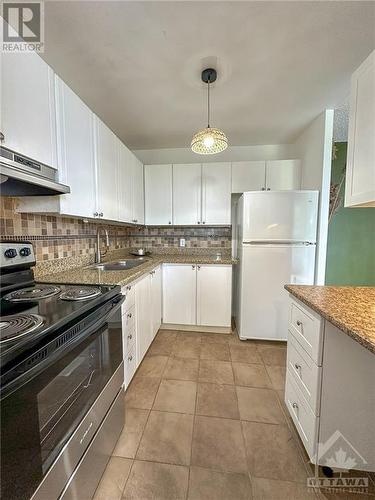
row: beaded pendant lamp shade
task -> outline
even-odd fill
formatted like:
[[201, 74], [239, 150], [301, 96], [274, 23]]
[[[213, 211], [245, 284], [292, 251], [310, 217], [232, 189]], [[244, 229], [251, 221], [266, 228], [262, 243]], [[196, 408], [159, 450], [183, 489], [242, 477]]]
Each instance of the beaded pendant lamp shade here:
[[216, 70], [210, 68], [204, 70], [202, 73], [202, 81], [206, 83], [208, 91], [207, 96], [207, 105], [208, 123], [207, 127], [197, 132], [193, 137], [191, 143], [191, 147], [192, 151], [198, 154], [215, 154], [224, 151], [228, 146], [228, 140], [224, 132], [217, 128], [210, 127], [210, 84], [216, 81], [217, 77]]

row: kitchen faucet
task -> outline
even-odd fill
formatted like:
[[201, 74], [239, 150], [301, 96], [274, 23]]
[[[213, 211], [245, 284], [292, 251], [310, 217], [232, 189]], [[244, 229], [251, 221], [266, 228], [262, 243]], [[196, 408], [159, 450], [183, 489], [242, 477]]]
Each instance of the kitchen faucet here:
[[[106, 255], [109, 249], [109, 237], [108, 230], [102, 226], [98, 226], [97, 228], [96, 235], [96, 250], [95, 259], [96, 263], [101, 263], [102, 256]], [[100, 246], [100, 234], [101, 230], [104, 231], [105, 237], [105, 247], [106, 247], [104, 251], [101, 251]]]

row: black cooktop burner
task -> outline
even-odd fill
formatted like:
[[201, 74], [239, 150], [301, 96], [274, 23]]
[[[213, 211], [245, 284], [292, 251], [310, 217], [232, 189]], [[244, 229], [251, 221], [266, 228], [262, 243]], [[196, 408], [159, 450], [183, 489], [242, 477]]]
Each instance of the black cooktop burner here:
[[28, 334], [39, 328], [43, 324], [44, 320], [40, 315], [34, 314], [20, 314], [16, 315], [12, 315], [0, 318], [0, 344], [8, 342], [20, 337]]
[[86, 300], [91, 299], [101, 294], [101, 290], [95, 287], [90, 287], [87, 286], [83, 287], [70, 287], [65, 290], [59, 297], [63, 300], [74, 301]]
[[61, 289], [59, 287], [50, 285], [38, 285], [33, 287], [24, 288], [11, 292], [4, 296], [4, 299], [11, 302], [22, 302], [26, 301], [44, 299], [60, 293]]

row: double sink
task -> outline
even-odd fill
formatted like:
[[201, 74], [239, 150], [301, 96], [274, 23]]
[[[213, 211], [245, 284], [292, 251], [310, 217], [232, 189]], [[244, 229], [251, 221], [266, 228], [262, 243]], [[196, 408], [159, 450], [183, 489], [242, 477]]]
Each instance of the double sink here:
[[103, 271], [120, 271], [129, 270], [139, 266], [146, 262], [148, 260], [143, 257], [138, 257], [133, 259], [129, 259], [106, 263], [94, 264], [86, 267], [86, 269], [95, 269]]

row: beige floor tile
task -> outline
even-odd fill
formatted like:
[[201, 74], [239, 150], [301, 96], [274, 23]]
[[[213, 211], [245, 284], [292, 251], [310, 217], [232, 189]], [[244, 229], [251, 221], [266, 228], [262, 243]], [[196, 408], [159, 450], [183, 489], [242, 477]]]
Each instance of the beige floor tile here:
[[286, 366], [286, 348], [282, 347], [271, 347], [260, 345], [258, 347], [259, 351], [264, 363], [268, 365]]
[[305, 485], [303, 484], [292, 482], [252, 477], [253, 496], [254, 500], [315, 500], [315, 493]]
[[177, 338], [177, 331], [171, 330], [164, 330], [160, 329], [157, 334], [155, 338], [155, 340], [167, 340], [167, 339], [172, 342]]
[[137, 374], [137, 376], [142, 377], [157, 377], [161, 378], [167, 362], [168, 360], [167, 356], [156, 355], [154, 356], [146, 355], [142, 362]]
[[200, 353], [201, 359], [207, 359], [223, 361], [231, 361], [229, 348], [227, 344], [219, 343], [214, 343], [208, 342], [210, 343], [204, 343], [202, 344]]
[[255, 344], [246, 344], [244, 345], [230, 344], [230, 350], [231, 358], [232, 362], [252, 363], [256, 363], [261, 364], [262, 360], [258, 352], [257, 348]]
[[232, 364], [234, 373], [235, 383], [237, 385], [253, 387], [260, 387], [267, 388], [271, 387], [271, 382], [265, 368], [263, 364], [255, 364], [237, 363], [233, 362]]
[[156, 338], [151, 345], [150, 350], [149, 348], [148, 355], [152, 356], [157, 355], [169, 356], [171, 353], [173, 348], [174, 342], [174, 341], [167, 338], [165, 339], [161, 338], [161, 339]]
[[112, 455], [123, 457], [134, 458], [149, 414], [149, 410], [133, 409], [127, 408], [125, 415], [125, 425], [114, 450]]
[[147, 462], [135, 461], [124, 491], [123, 500], [185, 500], [187, 491], [189, 470], [188, 467], [181, 466]]
[[223, 384], [234, 384], [234, 380], [232, 368], [232, 364], [230, 362], [218, 361], [205, 360], [201, 360], [199, 368], [199, 382], [205, 382]]
[[195, 404], [197, 388], [197, 383], [192, 381], [172, 380], [168, 380], [162, 379], [158, 392], [156, 396], [153, 408], [155, 410], [171, 412], [189, 413], [193, 414], [195, 410]]
[[179, 330], [178, 332], [177, 330], [177, 339], [180, 340], [187, 340], [191, 339], [193, 340], [200, 341], [201, 339], [201, 332]]
[[184, 465], [189, 465], [190, 461], [191, 445], [193, 426], [193, 415], [177, 413], [171, 413], [151, 411], [149, 418], [140, 443], [136, 457], [136, 459]]
[[247, 474], [229, 473], [221, 472], [195, 467], [190, 467], [189, 489], [188, 500], [249, 500], [252, 498], [251, 493], [251, 485]]
[[126, 483], [133, 461], [129, 459], [117, 457], [112, 457], [109, 461], [96, 491], [93, 500], [120, 500], [122, 496], [122, 493]]
[[230, 418], [235, 419], [239, 419], [239, 414], [236, 391], [234, 386], [228, 385], [222, 385], [207, 383], [199, 383], [198, 385], [197, 404], [196, 413], [201, 415]]
[[196, 381], [198, 378], [199, 360], [197, 359], [182, 358], [174, 357], [170, 357], [167, 363], [163, 376], [164, 379], [189, 380]]
[[130, 387], [127, 389], [125, 397], [125, 404], [127, 408], [151, 409], [158, 389], [160, 383], [160, 379], [156, 378], [144, 377], [139, 377], [138, 373], [131, 383]]
[[182, 339], [178, 338], [173, 346], [172, 355], [176, 357], [199, 359], [201, 343], [200, 338], [190, 338]]
[[241, 420], [247, 420], [256, 422], [260, 422], [272, 424], [287, 424], [279, 402], [278, 397], [274, 390], [270, 389], [236, 386], [240, 416]]
[[245, 439], [247, 455], [248, 459], [249, 471], [252, 476], [297, 482], [306, 483], [306, 473], [303, 462], [296, 444], [288, 427], [283, 425], [279, 425], [250, 422], [242, 422], [242, 426]]
[[192, 465], [229, 472], [246, 472], [246, 458], [240, 421], [220, 418], [200, 416], [196, 416], [195, 420], [192, 453]]
[[201, 336], [202, 343], [216, 343], [227, 344], [231, 340], [232, 334], [209, 333], [202, 333]]
[[282, 366], [272, 365], [266, 365], [267, 372], [271, 380], [273, 388], [276, 390], [284, 390], [285, 388], [286, 367]]

